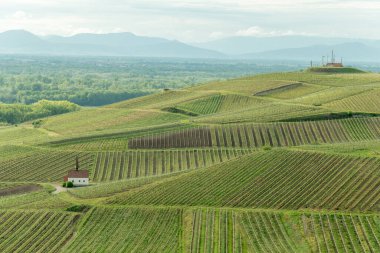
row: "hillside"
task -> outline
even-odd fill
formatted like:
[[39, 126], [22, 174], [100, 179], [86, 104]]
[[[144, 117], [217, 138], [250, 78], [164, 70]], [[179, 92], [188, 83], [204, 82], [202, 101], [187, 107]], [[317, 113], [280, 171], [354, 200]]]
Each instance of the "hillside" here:
[[348, 67], [341, 67], [337, 68], [331, 67], [311, 67], [313, 68], [309, 68], [308, 71], [318, 73], [337, 73], [335, 74], [344, 73], [348, 74], [351, 73], [363, 73], [365, 72], [356, 68]]
[[[349, 70], [336, 73], [312, 70], [264, 74], [202, 84], [182, 89], [173, 89], [100, 107], [84, 108], [78, 111], [43, 118], [38, 128], [27, 122], [15, 126], [0, 126], [0, 252], [285, 252], [380, 252], [380, 230], [380, 74]], [[81, 168], [89, 171], [90, 186], [67, 189], [60, 187], [68, 170], [74, 169], [77, 157]], [[83, 35], [72, 39], [87, 44], [88, 37]], [[52, 41], [59, 41], [63, 38], [48, 38]]]

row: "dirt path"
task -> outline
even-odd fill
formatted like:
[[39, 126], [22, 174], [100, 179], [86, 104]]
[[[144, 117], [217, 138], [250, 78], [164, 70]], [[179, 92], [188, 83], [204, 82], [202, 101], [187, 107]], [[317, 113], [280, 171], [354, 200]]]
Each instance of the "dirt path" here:
[[65, 188], [58, 184], [53, 184], [53, 186], [54, 186], [56, 190], [53, 192], [51, 193], [53, 194], [57, 194], [61, 192], [65, 192], [68, 191], [68, 188]]

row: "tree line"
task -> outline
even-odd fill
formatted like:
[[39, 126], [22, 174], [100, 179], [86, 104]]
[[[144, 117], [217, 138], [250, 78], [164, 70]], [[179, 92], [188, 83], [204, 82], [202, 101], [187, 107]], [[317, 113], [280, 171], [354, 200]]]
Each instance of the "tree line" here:
[[[16, 124], [41, 118], [80, 110], [80, 106], [70, 102], [66, 101], [55, 101], [41, 100], [41, 101], [34, 103], [30, 105], [22, 104], [0, 104], [0, 122], [10, 124]], [[40, 123], [36, 123], [37, 126]]]

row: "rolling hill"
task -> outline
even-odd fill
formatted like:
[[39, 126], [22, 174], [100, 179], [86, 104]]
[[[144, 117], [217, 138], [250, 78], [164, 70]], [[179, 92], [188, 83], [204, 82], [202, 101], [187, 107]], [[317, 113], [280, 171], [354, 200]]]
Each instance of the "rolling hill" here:
[[[97, 108], [84, 108], [80, 111], [44, 118], [38, 128], [28, 122], [15, 126], [0, 126], [0, 252], [292, 252], [380, 252], [380, 115], [378, 97], [380, 90], [380, 74], [359, 71], [342, 73], [304, 70], [296, 72], [264, 74], [208, 83], [178, 90], [169, 90]], [[74, 168], [76, 156], [80, 161], [81, 167], [89, 170], [91, 185], [67, 190], [59, 187], [67, 170]], [[74, 39], [87, 44], [86, 35]]]

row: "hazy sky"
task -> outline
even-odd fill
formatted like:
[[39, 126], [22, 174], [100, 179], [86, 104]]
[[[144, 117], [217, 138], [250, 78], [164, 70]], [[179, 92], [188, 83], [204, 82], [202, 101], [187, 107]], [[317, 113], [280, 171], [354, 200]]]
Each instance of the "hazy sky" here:
[[24, 29], [40, 35], [49, 34], [70, 35], [84, 32], [101, 33], [129, 31], [139, 35], [157, 36], [189, 42], [195, 42], [212, 40], [224, 37], [239, 35], [244, 36], [268, 36], [292, 34], [300, 34], [380, 39], [380, 0], [233, 0], [89, 0], [0, 0], [0, 31], [15, 29]]

